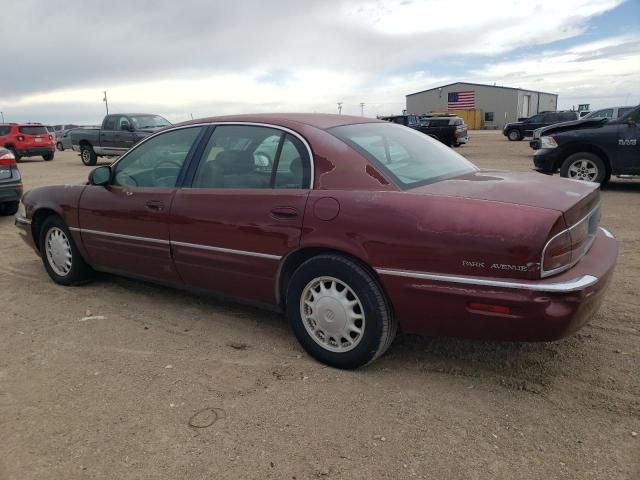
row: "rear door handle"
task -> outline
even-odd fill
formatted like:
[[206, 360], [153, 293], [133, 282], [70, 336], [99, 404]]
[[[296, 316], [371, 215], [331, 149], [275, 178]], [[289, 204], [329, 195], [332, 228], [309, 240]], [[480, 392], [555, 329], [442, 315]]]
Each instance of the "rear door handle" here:
[[271, 216], [276, 219], [285, 220], [295, 219], [298, 215], [298, 211], [293, 207], [283, 206], [278, 207], [274, 207], [271, 211]]
[[158, 211], [162, 211], [164, 208], [164, 203], [160, 201], [152, 200], [147, 202], [146, 201], [145, 207], [151, 210]]

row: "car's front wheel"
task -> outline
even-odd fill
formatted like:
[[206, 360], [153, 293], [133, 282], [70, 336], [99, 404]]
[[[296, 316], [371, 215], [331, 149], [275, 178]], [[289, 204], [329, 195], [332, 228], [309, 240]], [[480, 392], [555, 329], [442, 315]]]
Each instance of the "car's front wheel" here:
[[519, 141], [523, 139], [522, 135], [520, 131], [516, 129], [512, 129], [507, 132], [507, 136], [510, 141]]
[[397, 325], [382, 289], [373, 275], [357, 263], [341, 255], [325, 254], [307, 260], [294, 273], [289, 283], [287, 293], [287, 315], [291, 326], [298, 340], [306, 351], [317, 360], [334, 367], [348, 369], [358, 368], [375, 360], [387, 350], [395, 337]]
[[53, 281], [59, 284], [67, 286], [85, 283], [91, 279], [93, 271], [81, 256], [67, 227], [58, 216], [49, 216], [44, 221], [40, 229], [39, 242], [40, 253], [46, 270]]
[[608, 178], [606, 166], [602, 159], [598, 156], [589, 152], [579, 152], [569, 156], [562, 164], [560, 171], [561, 176], [564, 177], [577, 180], [594, 182], [604, 184]]
[[96, 165], [97, 161], [97, 156], [92, 146], [87, 144], [83, 144], [80, 148], [81, 150], [80, 154], [83, 164], [87, 166], [92, 166]]

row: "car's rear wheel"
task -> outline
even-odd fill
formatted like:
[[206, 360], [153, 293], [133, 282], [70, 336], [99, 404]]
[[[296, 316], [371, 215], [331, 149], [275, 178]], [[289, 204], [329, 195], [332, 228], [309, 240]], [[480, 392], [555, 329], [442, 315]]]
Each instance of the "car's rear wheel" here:
[[49, 153], [42, 156], [42, 157], [44, 161], [50, 161], [54, 159], [54, 153]]
[[64, 151], [64, 147], [62, 143], [63, 142], [57, 142], [56, 147], [58, 151]]
[[40, 230], [39, 241], [40, 254], [46, 270], [52, 280], [57, 283], [65, 286], [82, 284], [90, 280], [94, 271], [86, 263], [80, 254], [67, 227], [58, 216], [49, 216], [44, 220]]
[[17, 213], [19, 206], [19, 202], [17, 201], [11, 201], [13, 202], [8, 202], [0, 203], [0, 215], [5, 215], [7, 216], [14, 215]]
[[305, 261], [294, 273], [287, 288], [287, 316], [296, 337], [306, 351], [317, 360], [334, 367], [348, 369], [358, 368], [375, 360], [387, 350], [396, 334], [397, 325], [382, 289], [371, 273], [354, 261], [339, 255], [324, 254]]
[[13, 147], [8, 147], [10, 148], [7, 148], [13, 155], [17, 163], [18, 162], [21, 160], [21, 157]]
[[522, 140], [522, 135], [520, 131], [516, 129], [512, 129], [507, 132], [507, 136], [510, 141], [518, 141]]
[[579, 152], [569, 156], [562, 164], [560, 171], [561, 176], [564, 177], [577, 180], [594, 182], [604, 184], [608, 178], [606, 165], [600, 157], [590, 152]]
[[81, 148], [80, 156], [83, 163], [87, 166], [92, 166], [96, 165], [97, 161], [97, 156], [91, 145], [87, 144], [83, 144], [80, 148]]

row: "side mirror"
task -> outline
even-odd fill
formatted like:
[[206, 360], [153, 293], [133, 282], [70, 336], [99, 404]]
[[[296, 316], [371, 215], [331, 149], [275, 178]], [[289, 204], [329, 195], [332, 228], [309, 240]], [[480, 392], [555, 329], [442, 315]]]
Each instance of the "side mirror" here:
[[111, 168], [108, 166], [100, 166], [91, 171], [88, 178], [91, 185], [104, 186], [108, 184], [110, 180], [111, 176]]

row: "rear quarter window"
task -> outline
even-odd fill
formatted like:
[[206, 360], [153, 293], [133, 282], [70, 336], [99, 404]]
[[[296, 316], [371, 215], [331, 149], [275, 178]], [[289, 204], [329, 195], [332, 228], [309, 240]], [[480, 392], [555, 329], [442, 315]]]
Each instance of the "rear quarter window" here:
[[47, 130], [46, 127], [42, 126], [21, 126], [23, 127], [19, 127], [19, 132], [25, 134], [30, 135], [34, 135], [47, 134]]
[[11, 130], [11, 127], [9, 126], [0, 126], [0, 136], [4, 136], [9, 134]]

